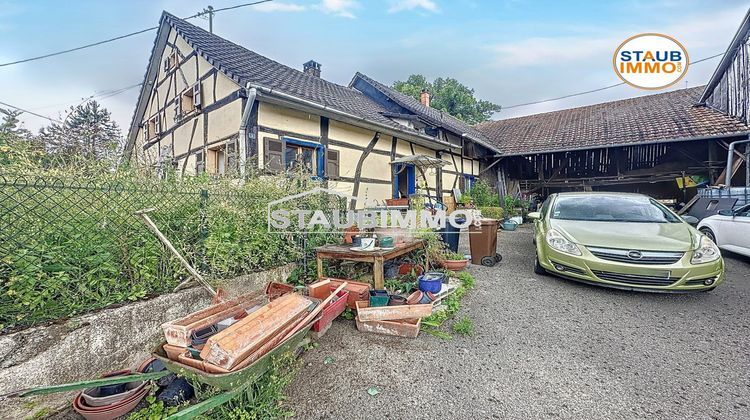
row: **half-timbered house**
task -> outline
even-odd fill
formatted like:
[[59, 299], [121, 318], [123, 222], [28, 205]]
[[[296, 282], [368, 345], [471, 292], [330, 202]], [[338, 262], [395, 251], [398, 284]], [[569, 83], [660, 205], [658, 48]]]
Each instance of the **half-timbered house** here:
[[[455, 118], [429, 107], [429, 92], [424, 92], [421, 102], [406, 96], [358, 72], [347, 87], [333, 83], [321, 78], [322, 65], [314, 61], [306, 62], [300, 72], [215, 35], [165, 12], [162, 18], [128, 137], [126, 151], [130, 158], [175, 170], [181, 175], [205, 172], [216, 174], [242, 173], [250, 168], [268, 172], [280, 172], [299, 166], [327, 182], [330, 187], [352, 195], [376, 199], [406, 196], [414, 193], [418, 184], [426, 185], [426, 194], [435, 197], [450, 194], [453, 188], [470, 188], [481, 169], [497, 152], [483, 134]], [[420, 156], [416, 161], [402, 160], [405, 156]], [[419, 165], [426, 159], [432, 160], [432, 165]]]

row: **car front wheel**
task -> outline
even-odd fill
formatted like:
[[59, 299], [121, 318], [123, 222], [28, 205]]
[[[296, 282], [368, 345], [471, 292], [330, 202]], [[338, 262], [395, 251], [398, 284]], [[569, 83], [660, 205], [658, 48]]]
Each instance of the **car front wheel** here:
[[700, 229], [700, 232], [704, 234], [715, 244], [717, 243], [715, 234], [714, 233], [710, 228], [705, 227]]
[[548, 274], [546, 270], [540, 265], [538, 256], [535, 256], [534, 273], [538, 275], [546, 275]]

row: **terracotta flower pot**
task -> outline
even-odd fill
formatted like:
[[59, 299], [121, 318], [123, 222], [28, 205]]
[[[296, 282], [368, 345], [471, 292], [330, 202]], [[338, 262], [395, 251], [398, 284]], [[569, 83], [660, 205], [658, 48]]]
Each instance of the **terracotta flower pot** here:
[[399, 266], [399, 272], [398, 270], [399, 275], [405, 275], [410, 273], [412, 269], [414, 269], [417, 276], [421, 275], [424, 271], [424, 269], [421, 265], [410, 263], [404, 263]]
[[449, 270], [454, 271], [458, 271], [462, 270], [466, 268], [470, 260], [463, 259], [465, 260], [443, 260], [439, 262], [442, 267]]
[[386, 205], [389, 206], [408, 206], [409, 204], [409, 198], [392, 198], [390, 199], [386, 199]]

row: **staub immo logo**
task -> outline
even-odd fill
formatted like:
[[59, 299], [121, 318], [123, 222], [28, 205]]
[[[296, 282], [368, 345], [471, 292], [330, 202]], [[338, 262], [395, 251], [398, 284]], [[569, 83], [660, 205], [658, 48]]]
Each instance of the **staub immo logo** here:
[[622, 43], [616, 50], [613, 57], [613, 64], [615, 72], [622, 81], [637, 88], [653, 90], [665, 88], [676, 83], [686, 74], [689, 63], [688, 53], [682, 44], [672, 37], [656, 33], [644, 33], [629, 38]]

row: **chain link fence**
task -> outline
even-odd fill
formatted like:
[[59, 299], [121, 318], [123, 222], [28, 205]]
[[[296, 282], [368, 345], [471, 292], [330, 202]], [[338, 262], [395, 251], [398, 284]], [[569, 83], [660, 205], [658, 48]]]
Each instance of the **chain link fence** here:
[[[0, 333], [170, 291], [185, 278], [186, 272], [135, 214], [139, 209], [156, 208], [150, 215], [158, 227], [182, 254], [210, 279], [229, 278], [301, 260], [303, 264], [310, 254], [306, 248], [326, 241], [325, 236], [311, 242], [307, 234], [267, 234], [266, 204], [293, 191], [270, 180], [242, 186], [226, 182], [219, 185], [195, 185], [187, 183], [125, 179], [107, 180], [97, 177], [80, 179], [0, 173]], [[293, 204], [307, 208], [324, 204], [309, 201]], [[295, 185], [295, 190], [304, 189], [305, 185]]]

